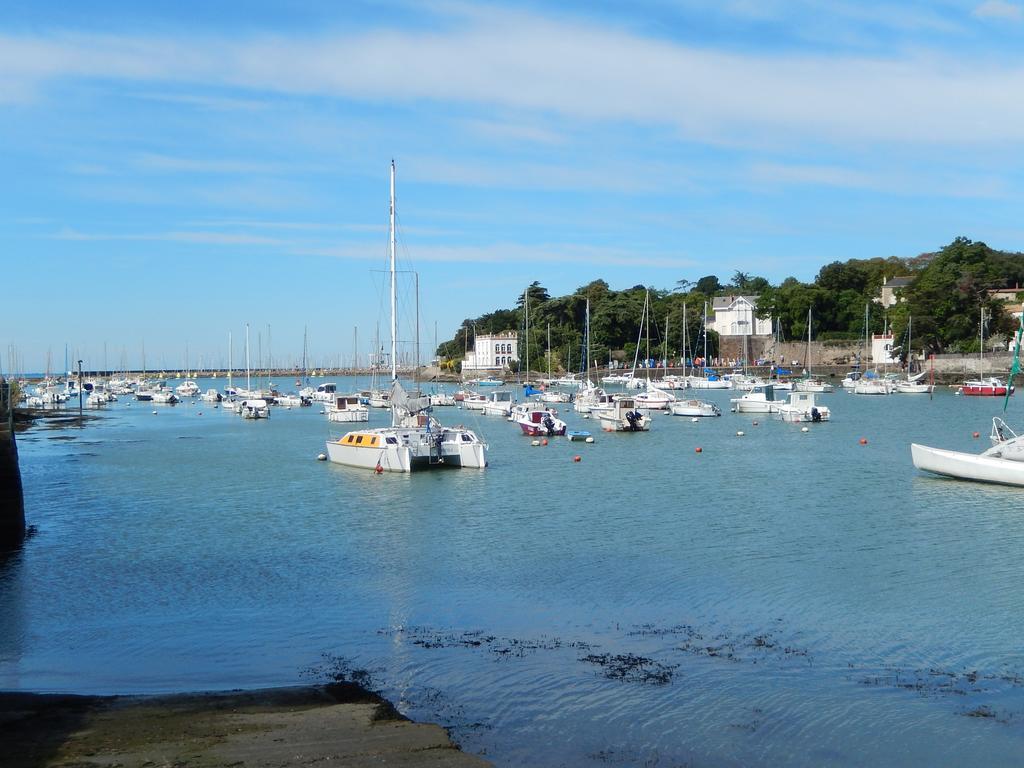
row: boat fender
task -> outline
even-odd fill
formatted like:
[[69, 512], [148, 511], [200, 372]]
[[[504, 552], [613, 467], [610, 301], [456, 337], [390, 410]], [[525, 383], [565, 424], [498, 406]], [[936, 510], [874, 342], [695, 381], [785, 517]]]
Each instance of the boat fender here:
[[383, 469], [382, 465], [378, 462], [374, 468], [374, 472], [377, 474], [382, 474], [384, 470]]

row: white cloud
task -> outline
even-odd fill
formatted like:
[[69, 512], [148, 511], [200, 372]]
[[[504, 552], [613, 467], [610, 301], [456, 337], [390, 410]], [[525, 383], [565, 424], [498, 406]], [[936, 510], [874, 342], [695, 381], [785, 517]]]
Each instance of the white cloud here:
[[[389, 30], [329, 37], [266, 37], [237, 40], [199, 38], [192, 40], [103, 36], [0, 37], [0, 98], [19, 96], [53, 78], [99, 77], [141, 82], [173, 82], [242, 89], [251, 92], [325, 96], [385, 103], [425, 101], [503, 109], [515, 114], [554, 114], [580, 121], [622, 122], [674, 128], [685, 140], [759, 146], [769, 141], [844, 143], [875, 141], [971, 144], [1024, 140], [1024, 104], [1005, 95], [1024, 91], [1024, 64], [999, 64], [990, 59], [921, 53], [876, 57], [824, 54], [768, 54], [713, 50], [654, 39], [593, 24], [487, 9], [432, 33]], [[524, 130], [522, 120], [490, 129], [510, 136]], [[1005, 3], [988, 2], [980, 8], [1016, 8]]]
[[972, 12], [974, 16], [984, 19], [991, 19], [1015, 21], [1021, 21], [1024, 17], [1024, 10], [1019, 5], [1003, 0], [986, 0], [978, 6]]

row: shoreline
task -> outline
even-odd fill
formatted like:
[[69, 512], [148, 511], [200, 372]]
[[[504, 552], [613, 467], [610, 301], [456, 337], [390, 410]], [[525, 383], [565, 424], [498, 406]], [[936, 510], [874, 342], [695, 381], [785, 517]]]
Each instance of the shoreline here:
[[0, 741], [4, 746], [4, 765], [10, 768], [71, 765], [104, 768], [163, 765], [207, 767], [218, 766], [310, 766], [328, 762], [347, 766], [384, 762], [404, 766], [439, 766], [443, 768], [481, 768], [492, 763], [461, 751], [441, 726], [414, 722], [399, 713], [387, 699], [351, 681], [315, 685], [220, 692], [121, 696], [82, 695], [0, 691]]

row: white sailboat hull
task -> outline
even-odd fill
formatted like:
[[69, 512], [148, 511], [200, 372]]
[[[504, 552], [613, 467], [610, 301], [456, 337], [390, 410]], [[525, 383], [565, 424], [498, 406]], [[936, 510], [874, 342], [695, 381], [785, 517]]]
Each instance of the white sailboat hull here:
[[1020, 486], [1024, 486], [1024, 462], [994, 457], [933, 448], [912, 443], [911, 448], [913, 464], [918, 469], [940, 475], [966, 480]]
[[327, 441], [327, 456], [331, 462], [353, 467], [376, 470], [379, 465], [381, 471], [406, 473], [422, 469], [446, 467], [483, 469], [486, 465], [486, 446], [469, 431], [444, 429], [440, 432], [417, 428], [382, 428], [357, 433], [368, 441], [376, 437], [377, 444], [372, 446], [358, 445], [344, 442], [348, 437]]

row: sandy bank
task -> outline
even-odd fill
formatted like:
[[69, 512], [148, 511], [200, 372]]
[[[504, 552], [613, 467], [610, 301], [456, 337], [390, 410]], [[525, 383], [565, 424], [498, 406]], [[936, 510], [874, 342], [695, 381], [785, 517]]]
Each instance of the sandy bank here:
[[352, 766], [375, 765], [450, 767], [454, 768], [488, 766], [487, 761], [458, 751], [440, 726], [409, 722], [384, 699], [350, 682], [319, 686], [240, 692], [134, 697], [111, 697], [0, 693], [0, 761], [7, 768], [62, 766], [79, 768], [185, 766], [208, 768], [215, 766], [251, 767], [331, 765]]

